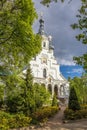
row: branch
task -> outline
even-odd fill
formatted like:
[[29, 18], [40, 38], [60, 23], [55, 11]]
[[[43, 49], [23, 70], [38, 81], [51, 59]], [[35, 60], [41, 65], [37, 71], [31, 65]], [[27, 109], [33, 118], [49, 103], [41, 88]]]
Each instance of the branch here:
[[15, 31], [16, 30], [13, 30], [10, 36], [6, 39], [5, 40], [0, 42], [0, 44], [3, 44], [11, 38]]

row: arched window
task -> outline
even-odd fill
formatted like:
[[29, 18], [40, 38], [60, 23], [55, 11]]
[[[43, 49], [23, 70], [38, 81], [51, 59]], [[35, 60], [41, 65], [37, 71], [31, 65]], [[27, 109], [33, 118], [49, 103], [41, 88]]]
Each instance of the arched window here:
[[46, 42], [43, 42], [43, 47], [46, 47]]
[[64, 94], [64, 86], [62, 84], [60, 87], [60, 95], [63, 96]]
[[44, 67], [43, 72], [43, 77], [46, 78], [46, 69]]

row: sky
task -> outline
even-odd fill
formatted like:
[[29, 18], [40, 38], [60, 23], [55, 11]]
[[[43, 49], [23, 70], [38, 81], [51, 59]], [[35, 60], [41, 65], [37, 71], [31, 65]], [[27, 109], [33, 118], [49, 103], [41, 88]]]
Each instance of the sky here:
[[[40, 4], [40, 0], [36, 1], [37, 0], [33, 0], [35, 3], [35, 7], [39, 17], [40, 15], [40, 13], [43, 12], [43, 18], [45, 23], [44, 24], [44, 29], [47, 34], [52, 36], [52, 41], [55, 49], [54, 50], [54, 54], [57, 60], [57, 61], [62, 67], [62, 69], [65, 64], [66, 66], [66, 67], [75, 65], [74, 61], [73, 60], [73, 56], [79, 56], [86, 52], [87, 52], [87, 46], [84, 45], [76, 40], [75, 36], [81, 31], [79, 30], [74, 30], [69, 26], [72, 24], [76, 22], [77, 22], [78, 18], [77, 20], [76, 16], [78, 13], [78, 9], [79, 9], [81, 5], [81, 1], [79, 0], [73, 0], [69, 3], [70, 0], [65, 0], [65, 2], [63, 3], [60, 2], [56, 3], [52, 2], [49, 7], [46, 7]], [[36, 20], [33, 26], [35, 33], [37, 33], [39, 28], [39, 20]], [[81, 68], [82, 71], [82, 68], [78, 67], [75, 68], [79, 70], [78, 71], [74, 73], [78, 73]], [[60, 70], [63, 71], [65, 70]]]
[[77, 77], [81, 77], [83, 72], [84, 72], [83, 68], [81, 66], [75, 65], [61, 65], [60, 68], [60, 70], [63, 76], [67, 79], [70, 77], [72, 78]]

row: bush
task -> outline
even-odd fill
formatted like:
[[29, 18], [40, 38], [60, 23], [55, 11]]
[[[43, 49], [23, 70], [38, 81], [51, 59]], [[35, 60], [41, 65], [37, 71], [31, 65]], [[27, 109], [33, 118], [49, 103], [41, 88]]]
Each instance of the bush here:
[[80, 106], [76, 92], [75, 88], [73, 87], [70, 88], [70, 92], [69, 99], [68, 108], [74, 110], [72, 111], [76, 111], [81, 109]]
[[31, 117], [27, 117], [23, 114], [16, 114], [15, 116], [14, 114], [12, 118], [10, 118], [9, 123], [10, 128], [17, 128], [22, 127], [29, 126], [30, 123], [32, 119]]
[[70, 120], [74, 120], [78, 119], [87, 118], [87, 109], [77, 110], [79, 111], [74, 111], [70, 109], [66, 109], [64, 112], [64, 115], [65, 119]]
[[87, 109], [87, 104], [83, 104], [82, 106], [81, 104], [81, 109]]
[[58, 112], [58, 107], [53, 107], [55, 106], [51, 107], [53, 106], [49, 107], [44, 107], [40, 109], [39, 109], [34, 113], [32, 115], [32, 119], [33, 123], [42, 122], [44, 121], [42, 120], [49, 119], [47, 118], [51, 117]]
[[3, 111], [0, 111], [0, 130], [9, 130], [9, 128], [10, 128], [8, 124], [9, 124], [9, 121], [8, 121], [10, 118], [10, 114]]
[[74, 118], [74, 114], [75, 112], [71, 109], [66, 109], [64, 112], [64, 118], [68, 120], [70, 119], [71, 120], [75, 119]]
[[31, 117], [26, 117], [26, 116], [22, 114], [10, 115], [10, 114], [3, 111], [0, 111], [0, 130], [9, 130], [11, 128], [17, 128], [26, 126], [30, 126], [29, 125], [32, 119]]

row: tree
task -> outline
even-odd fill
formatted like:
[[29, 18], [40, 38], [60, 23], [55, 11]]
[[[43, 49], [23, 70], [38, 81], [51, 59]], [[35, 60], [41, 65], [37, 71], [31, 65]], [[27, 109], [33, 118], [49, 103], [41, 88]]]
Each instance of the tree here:
[[52, 102], [52, 106], [58, 106], [58, 101], [55, 93], [53, 96]]
[[4, 107], [6, 111], [8, 111], [12, 113], [15, 113], [23, 111], [24, 103], [24, 97], [22, 95], [24, 92], [24, 88], [23, 90], [24, 83], [23, 79], [20, 79], [22, 78], [18, 76], [14, 74], [12, 75], [10, 75], [2, 78], [6, 78], [4, 81], [4, 87], [5, 85], [4, 90], [4, 100], [2, 105], [2, 109]]
[[6, 93], [5, 106], [7, 106], [6, 109], [6, 111], [9, 111], [11, 113], [21, 113], [21, 112], [26, 115], [29, 115], [36, 111], [36, 110], [44, 105], [48, 105], [46, 104], [50, 102], [50, 95], [43, 86], [42, 86], [38, 84], [33, 84], [33, 77], [31, 72], [30, 65], [27, 69], [27, 70], [25, 75], [21, 77], [14, 75], [9, 75], [6, 81]]
[[[0, 109], [2, 106], [4, 102], [4, 98], [6, 98], [4, 97], [4, 89], [5, 89], [5, 86], [2, 83], [0, 84]], [[0, 81], [1, 82], [1, 81]]]
[[74, 78], [69, 80], [70, 84], [70, 86], [74, 87], [78, 98], [79, 103], [81, 104], [85, 104], [87, 101], [87, 75], [85, 74], [81, 77], [74, 77]]
[[33, 112], [35, 111], [35, 104], [34, 93], [33, 80], [32, 72], [31, 71], [30, 66], [28, 66], [27, 70], [24, 81], [25, 81], [24, 92], [24, 97], [25, 101], [24, 105], [25, 103], [24, 107], [25, 105], [25, 110], [24, 110], [27, 115], [28, 115]]
[[5, 87], [5, 97], [3, 106], [5, 103], [6, 109], [6, 111], [8, 111], [12, 113], [19, 113], [21, 112], [27, 115], [28, 115], [33, 111], [35, 103], [34, 104], [34, 100], [33, 95], [34, 95], [33, 90], [33, 78], [31, 73], [30, 66], [29, 66], [27, 70], [26, 75], [22, 76], [22, 77], [18, 75], [15, 74], [9, 75], [3, 78], [6, 78], [4, 83]]
[[[87, 45], [87, 0], [81, 0], [82, 4], [81, 8], [79, 10], [79, 14], [77, 15], [78, 21], [79, 22], [72, 25], [70, 26], [74, 29], [78, 29], [82, 32], [80, 34], [76, 36], [77, 40], [82, 42], [83, 44]], [[74, 61], [75, 60], [77, 64], [82, 65], [85, 70], [87, 71], [87, 53], [83, 54], [82, 56], [78, 57], [74, 57]]]
[[23, 68], [30, 60], [33, 57], [40, 51], [41, 47], [41, 39], [39, 35], [38, 34], [34, 34], [33, 31], [32, 26], [34, 21], [37, 16], [32, 0], [17, 0], [11, 1], [5, 0], [1, 0], [0, 3], [0, 40], [0, 67], [1, 65], [0, 70], [5, 69], [11, 72], [15, 72], [19, 73]]
[[[33, 31], [32, 26], [34, 21], [37, 17], [37, 15], [32, 0], [17, 0], [11, 1], [5, 0], [1, 0], [0, 3], [0, 45], [0, 73], [2, 73], [2, 75], [1, 79], [5, 86], [4, 87], [4, 104], [8, 105], [9, 111], [17, 112], [18, 111], [22, 111], [24, 103], [24, 99], [21, 95], [25, 94], [24, 93], [25, 81], [22, 79], [19, 80], [19, 75], [22, 71], [25, 66], [27, 66], [27, 65], [31, 59], [33, 57], [40, 51], [41, 47], [41, 39], [39, 35], [38, 34], [34, 34]], [[2, 93], [3, 86], [1, 90], [0, 88], [0, 93]], [[21, 108], [19, 107], [22, 106]], [[4, 76], [3, 74], [4, 72]], [[22, 85], [21, 83], [22, 81]]]
[[80, 104], [79, 104], [77, 95], [74, 87], [71, 86], [70, 91], [69, 99], [68, 108], [74, 110], [74, 111], [79, 110], [80, 110]]
[[[52, 2], [58, 2], [58, 0], [41, 0], [41, 4], [46, 5], [48, 7], [50, 6], [48, 5]], [[62, 2], [64, 2], [64, 0], [59, 0]]]
[[49, 92], [47, 91], [46, 90], [45, 86], [35, 83], [34, 86], [34, 96], [36, 108], [37, 109], [45, 105], [47, 105], [51, 103], [50, 100], [50, 96], [51, 96]]
[[81, 78], [81, 80], [82, 84], [83, 84], [81, 93], [82, 95], [82, 104], [87, 104], [87, 74], [83, 74]]

